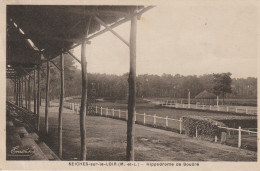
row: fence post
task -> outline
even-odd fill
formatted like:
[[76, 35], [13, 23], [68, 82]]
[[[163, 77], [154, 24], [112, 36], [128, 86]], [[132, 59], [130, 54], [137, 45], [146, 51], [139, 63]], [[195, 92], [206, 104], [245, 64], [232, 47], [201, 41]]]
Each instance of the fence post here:
[[114, 116], [114, 109], [113, 107], [112, 112], [113, 118]]
[[166, 116], [166, 127], [168, 127], [168, 116]]
[[156, 124], [156, 114], [154, 114], [154, 127]]
[[145, 112], [144, 114], [144, 122], [143, 122], [145, 126]]
[[72, 109], [74, 113], [75, 111], [75, 103], [72, 103]]
[[102, 115], [102, 106], [101, 108], [101, 117]]
[[182, 118], [180, 118], [180, 134], [182, 134]]
[[120, 117], [120, 109], [118, 110], [119, 112], [119, 119]]
[[98, 114], [98, 109], [96, 105], [96, 114]]
[[238, 146], [240, 149], [241, 145], [241, 126], [239, 126], [238, 131]]

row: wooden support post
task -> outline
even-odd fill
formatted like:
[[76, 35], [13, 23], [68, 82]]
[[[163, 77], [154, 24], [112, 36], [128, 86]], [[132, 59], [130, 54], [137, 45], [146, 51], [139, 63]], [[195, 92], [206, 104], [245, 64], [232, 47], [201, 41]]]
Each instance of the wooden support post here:
[[18, 78], [18, 106], [20, 106], [20, 78]]
[[40, 83], [41, 85], [40, 78], [41, 80], [40, 75], [40, 66], [38, 66], [37, 71], [37, 75], [38, 79], [37, 77], [38, 84], [37, 87], [38, 85], [37, 90], [37, 108], [36, 106], [37, 110], [37, 131], [41, 130], [40, 129], [40, 107], [39, 103], [40, 99]]
[[[128, 112], [127, 131], [127, 140], [126, 159], [128, 161], [134, 161], [134, 142], [135, 128], [135, 124], [134, 120], [135, 116], [136, 94], [136, 39], [137, 21], [137, 17], [135, 16], [134, 15], [131, 19], [130, 41], [130, 70], [128, 82], [129, 82], [129, 89], [128, 108]], [[134, 13], [137, 11], [135, 10], [132, 12]]]
[[19, 90], [18, 86], [19, 88], [18, 82], [19, 82], [17, 78], [16, 79], [16, 104], [18, 107], [19, 102], [18, 98], [19, 100]]
[[28, 95], [27, 86], [28, 88], [27, 83], [28, 85], [27, 80], [27, 76], [25, 76], [24, 84], [24, 88], [25, 100], [25, 107], [28, 111]]
[[87, 93], [87, 71], [86, 54], [85, 55], [86, 47], [86, 43], [84, 39], [82, 44], [81, 51], [81, 62], [82, 80], [82, 94], [80, 112], [80, 126], [81, 144], [81, 160], [86, 160], [86, 151], [87, 153], [86, 144], [86, 129], [85, 125], [86, 111]]
[[20, 91], [21, 99], [20, 97], [21, 101], [21, 107], [23, 107], [23, 75], [21, 78], [21, 85], [20, 89], [21, 93]]
[[45, 134], [48, 135], [48, 115], [49, 99], [49, 88], [50, 72], [50, 63], [51, 62], [47, 61], [47, 71], [46, 84], [46, 88], [45, 103]]
[[16, 102], [16, 79], [14, 79], [14, 88], [13, 97], [13, 101]]
[[62, 116], [64, 100], [64, 58], [61, 50], [60, 61], [60, 74], [61, 78], [60, 83], [60, 102], [59, 109], [58, 126], [58, 147], [59, 145], [58, 154], [61, 159], [62, 157]]
[[33, 90], [34, 102], [34, 115], [36, 116], [37, 115], [36, 102], [37, 104], [36, 99], [37, 99], [36, 92], [36, 69], [34, 69], [34, 81], [33, 86], [34, 86]]
[[[82, 42], [81, 53], [81, 62], [82, 80], [82, 94], [80, 110], [80, 126], [81, 144], [81, 160], [86, 160], [86, 155], [87, 151], [86, 144], [86, 127], [85, 122], [87, 112], [86, 108], [87, 98], [87, 71], [86, 52], [86, 41], [84, 38]], [[88, 34], [91, 22], [91, 18], [90, 17], [86, 26], [86, 36], [84, 37], [88, 37]]]

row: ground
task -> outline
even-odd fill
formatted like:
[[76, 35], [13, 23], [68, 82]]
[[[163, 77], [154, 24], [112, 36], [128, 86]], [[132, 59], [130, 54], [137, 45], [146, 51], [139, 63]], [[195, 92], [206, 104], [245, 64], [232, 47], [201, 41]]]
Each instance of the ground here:
[[[140, 125], [136, 125], [135, 142], [135, 160], [140, 161], [257, 161], [257, 153], [255, 152], [228, 146], [210, 142], [204, 141], [189, 137], [172, 132], [144, 126]], [[118, 161], [125, 160], [126, 150], [126, 122], [124, 121], [108, 118], [96, 116], [87, 116], [86, 124], [87, 134], [87, 160], [99, 160]], [[63, 160], [79, 160], [80, 152], [80, 142], [79, 119], [79, 115], [72, 113], [69, 109], [64, 109], [63, 118]], [[57, 145], [58, 141], [57, 137], [58, 111], [58, 107], [50, 107], [49, 112], [49, 136], [45, 139], [52, 150], [57, 154]], [[44, 107], [41, 107], [41, 125], [40, 129], [44, 131]]]

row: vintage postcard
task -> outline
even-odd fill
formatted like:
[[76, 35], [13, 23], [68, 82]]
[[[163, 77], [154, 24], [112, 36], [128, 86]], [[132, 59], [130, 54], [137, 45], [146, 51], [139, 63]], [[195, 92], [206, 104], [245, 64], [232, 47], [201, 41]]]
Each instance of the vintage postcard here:
[[217, 1], [200, 0], [148, 1], [126, 1], [60, 0], [54, 1], [2, 0], [1, 5], [1, 77], [2, 81], [1, 88], [1, 152], [0, 170], [7, 170], [74, 170], [78, 169], [99, 170], [223, 170], [256, 170], [260, 168], [258, 147], [259, 143], [258, 73], [259, 63], [259, 8], [257, 0], [241, 1], [243, 0]]

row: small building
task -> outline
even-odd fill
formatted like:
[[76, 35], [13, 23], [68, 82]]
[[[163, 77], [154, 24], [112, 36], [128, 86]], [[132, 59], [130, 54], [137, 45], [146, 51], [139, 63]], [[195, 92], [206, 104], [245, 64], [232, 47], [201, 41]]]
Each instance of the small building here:
[[200, 93], [196, 96], [195, 95], [195, 99], [199, 99], [199, 102], [203, 104], [207, 104], [210, 105], [211, 103], [214, 104], [214, 100], [217, 96], [215, 94], [211, 93], [206, 90], [204, 90], [204, 91]]

